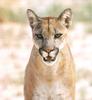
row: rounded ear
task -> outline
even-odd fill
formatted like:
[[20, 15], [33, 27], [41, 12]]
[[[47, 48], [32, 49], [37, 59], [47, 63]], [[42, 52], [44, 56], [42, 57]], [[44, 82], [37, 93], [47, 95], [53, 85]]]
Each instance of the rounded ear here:
[[40, 19], [33, 10], [29, 9], [27, 9], [27, 14], [30, 24], [33, 30], [35, 24], [40, 20]]
[[72, 10], [69, 8], [66, 9], [59, 15], [58, 20], [65, 25], [66, 28], [69, 28], [70, 27], [72, 23], [71, 18], [72, 20]]

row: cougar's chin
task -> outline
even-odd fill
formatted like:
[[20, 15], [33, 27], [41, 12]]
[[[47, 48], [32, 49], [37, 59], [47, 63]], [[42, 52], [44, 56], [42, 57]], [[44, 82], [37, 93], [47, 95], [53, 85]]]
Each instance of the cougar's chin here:
[[57, 57], [54, 57], [52, 58], [48, 56], [49, 57], [44, 57], [42, 58], [43, 62], [44, 63], [49, 66], [51, 66], [55, 64], [57, 60]]
[[57, 62], [57, 58], [51, 59], [53, 60], [48, 60], [45, 58], [41, 59], [44, 61], [42, 62], [48, 66], [52, 66]]

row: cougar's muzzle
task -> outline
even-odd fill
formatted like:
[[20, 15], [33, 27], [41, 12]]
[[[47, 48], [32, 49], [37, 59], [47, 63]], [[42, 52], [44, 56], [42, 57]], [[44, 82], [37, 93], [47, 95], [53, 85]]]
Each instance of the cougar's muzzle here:
[[40, 48], [39, 51], [40, 55], [42, 56], [44, 61], [46, 62], [50, 62], [49, 63], [53, 61], [55, 61], [57, 55], [59, 51], [59, 49], [58, 48], [50, 49], [46, 49]]

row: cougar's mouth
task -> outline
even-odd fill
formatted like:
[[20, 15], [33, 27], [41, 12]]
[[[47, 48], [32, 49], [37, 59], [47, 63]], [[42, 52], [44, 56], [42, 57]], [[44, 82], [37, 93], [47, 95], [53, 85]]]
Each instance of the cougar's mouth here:
[[46, 56], [48, 57], [43, 57], [43, 60], [47, 62], [50, 62], [55, 61], [56, 57], [51, 58], [53, 57], [50, 56]]
[[50, 63], [55, 61], [58, 53], [60, 51], [56, 48], [54, 49], [49, 52], [47, 52], [41, 48], [39, 50], [40, 54], [45, 62], [46, 62]]

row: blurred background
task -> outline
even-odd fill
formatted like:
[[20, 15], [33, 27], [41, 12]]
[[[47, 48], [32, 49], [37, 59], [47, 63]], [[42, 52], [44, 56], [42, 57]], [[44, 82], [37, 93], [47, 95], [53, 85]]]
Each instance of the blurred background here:
[[92, 100], [92, 50], [92, 0], [42, 0], [0, 0], [0, 100], [23, 100], [23, 90], [24, 74], [26, 66], [27, 63], [29, 58], [32, 46], [32, 36], [28, 21], [26, 14], [26, 10], [29, 8], [33, 9], [38, 15], [43, 16], [58, 16], [63, 10], [67, 8], [71, 8], [73, 12], [73, 24], [70, 31], [69, 36], [69, 42], [74, 59], [76, 67], [76, 77], [77, 75], [76, 82], [76, 100]]

